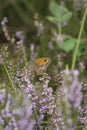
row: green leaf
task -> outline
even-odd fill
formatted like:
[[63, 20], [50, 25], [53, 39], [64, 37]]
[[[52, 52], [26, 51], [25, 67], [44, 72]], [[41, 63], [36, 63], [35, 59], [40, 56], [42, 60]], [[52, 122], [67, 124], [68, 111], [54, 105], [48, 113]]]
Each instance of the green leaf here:
[[85, 49], [85, 45], [83, 41], [81, 41], [78, 52], [78, 58], [79, 58], [83, 55], [85, 54], [83, 53]]
[[74, 49], [76, 43], [76, 39], [71, 37], [67, 38], [58, 46], [61, 48], [61, 49], [68, 53], [69, 52]]
[[51, 2], [49, 6], [49, 9], [50, 11], [55, 17], [60, 18], [61, 12], [60, 7], [59, 9], [59, 5], [54, 2]]
[[68, 13], [62, 17], [61, 17], [60, 21], [62, 22], [60, 23], [67, 22], [71, 19], [72, 15], [72, 13], [70, 12]]
[[[49, 6], [49, 9], [53, 15], [54, 17], [53, 18], [55, 18], [55, 20], [49, 19], [49, 21], [53, 22], [54, 23], [57, 22], [56, 24], [66, 22], [72, 17], [72, 13], [68, 11], [67, 8], [60, 6], [54, 2], [51, 2]], [[55, 22], [54, 22], [55, 21]]]
[[49, 16], [47, 17], [46, 17], [49, 21], [55, 24], [58, 24], [60, 21], [55, 17]]

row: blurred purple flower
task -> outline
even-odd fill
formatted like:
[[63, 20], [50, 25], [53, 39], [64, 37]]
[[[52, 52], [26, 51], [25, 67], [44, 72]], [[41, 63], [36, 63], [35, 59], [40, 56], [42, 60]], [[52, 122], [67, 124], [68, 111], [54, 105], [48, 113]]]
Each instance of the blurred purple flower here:
[[66, 97], [67, 95], [67, 100], [68, 100], [71, 105], [72, 103], [73, 108], [74, 107], [80, 108], [79, 107], [82, 101], [83, 97], [81, 90], [82, 90], [82, 84], [79, 80], [78, 75], [79, 77], [79, 71], [78, 70], [74, 70], [71, 72], [67, 70], [64, 71], [64, 77], [65, 75], [64, 79], [65, 78], [64, 82], [65, 88], [64, 86], [65, 92]]
[[6, 90], [5, 89], [1, 89], [0, 92], [0, 104], [4, 104], [6, 99]]

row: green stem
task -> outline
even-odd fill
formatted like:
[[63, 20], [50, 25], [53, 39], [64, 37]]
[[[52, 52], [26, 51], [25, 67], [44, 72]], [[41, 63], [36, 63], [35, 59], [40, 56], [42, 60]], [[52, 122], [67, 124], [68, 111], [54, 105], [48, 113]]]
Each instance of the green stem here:
[[16, 94], [16, 89], [12, 80], [10, 75], [4, 62], [3, 61], [3, 66], [6, 72], [11, 84]]
[[58, 24], [59, 35], [63, 34], [62, 33], [62, 29], [61, 24]]
[[86, 17], [87, 13], [87, 7], [86, 7], [82, 21], [81, 27], [79, 33], [77, 42], [75, 50], [73, 54], [72, 64], [71, 69], [74, 69], [76, 62], [77, 55], [80, 43], [81, 37], [83, 30]]

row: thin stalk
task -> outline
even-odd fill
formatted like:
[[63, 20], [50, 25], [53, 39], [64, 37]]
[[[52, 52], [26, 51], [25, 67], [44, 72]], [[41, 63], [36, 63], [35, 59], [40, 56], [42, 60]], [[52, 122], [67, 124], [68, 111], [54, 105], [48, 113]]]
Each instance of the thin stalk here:
[[10, 75], [4, 62], [3, 61], [3, 66], [9, 79], [12, 86], [16, 94], [16, 89], [12, 80]]
[[77, 42], [74, 53], [73, 54], [72, 64], [71, 69], [74, 69], [76, 62], [76, 60], [77, 56], [80, 43], [81, 37], [83, 31], [84, 25], [86, 19], [87, 11], [87, 7], [86, 7], [83, 17], [82, 21], [81, 26], [78, 37]]
[[62, 28], [61, 24], [58, 24], [59, 35], [63, 34], [62, 33]]

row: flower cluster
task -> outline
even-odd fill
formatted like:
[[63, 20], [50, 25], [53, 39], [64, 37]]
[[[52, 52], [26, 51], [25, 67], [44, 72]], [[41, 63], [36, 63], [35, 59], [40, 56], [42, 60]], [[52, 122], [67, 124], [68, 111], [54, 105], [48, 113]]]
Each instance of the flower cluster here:
[[31, 104], [29, 108], [31, 108], [33, 111], [36, 118], [35, 121], [36, 119], [36, 124], [40, 129], [42, 128], [41, 125], [43, 121], [45, 116], [49, 109], [49, 103], [51, 103], [52, 99], [51, 97], [53, 97], [52, 90], [52, 88], [48, 87], [48, 84], [50, 80], [50, 77], [47, 75], [43, 75], [42, 78], [40, 76], [39, 82], [37, 82], [34, 84], [31, 83], [31, 79], [30, 81], [29, 78], [26, 77], [21, 79], [24, 80], [24, 84], [21, 84], [20, 87], [23, 88], [23, 89], [25, 92], [29, 101], [31, 102]]
[[38, 38], [42, 33], [43, 35], [44, 29], [44, 27], [42, 23], [38, 21], [38, 14], [36, 13], [34, 17], [35, 19], [34, 23], [37, 28], [37, 34]]
[[[79, 115], [77, 114], [76, 116], [76, 113], [79, 113], [79, 109], [81, 105], [83, 97], [82, 90], [82, 84], [79, 80], [79, 72], [78, 70], [68, 71], [70, 70], [66, 70], [64, 71], [63, 86], [62, 85], [64, 93], [63, 102], [65, 107], [65, 111], [64, 111], [65, 113], [64, 118], [65, 118], [65, 122], [67, 127], [65, 128], [70, 129], [74, 129], [77, 125]], [[75, 115], [76, 119], [74, 117]]]
[[6, 17], [5, 16], [1, 23], [3, 31], [7, 40], [10, 41], [12, 42], [10, 43], [14, 43], [15, 42], [15, 38], [11, 36], [10, 35], [7, 27], [6, 24], [8, 21]]
[[4, 88], [5, 89], [0, 89], [0, 129], [5, 130], [13, 130], [11, 129], [17, 130], [21, 129], [22, 130], [26, 129], [26, 130], [30, 129], [28, 130], [33, 130], [35, 123], [35, 122], [32, 117], [32, 110], [27, 108], [30, 104], [29, 103], [26, 105], [27, 107], [24, 106], [24, 103], [27, 101], [26, 98], [23, 98], [21, 105], [21, 106], [20, 108], [19, 101], [21, 96], [19, 97], [17, 97], [14, 99], [11, 94], [7, 93], [6, 89]]

